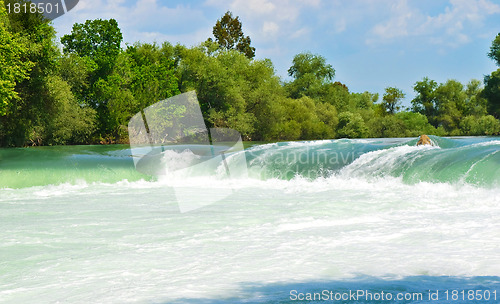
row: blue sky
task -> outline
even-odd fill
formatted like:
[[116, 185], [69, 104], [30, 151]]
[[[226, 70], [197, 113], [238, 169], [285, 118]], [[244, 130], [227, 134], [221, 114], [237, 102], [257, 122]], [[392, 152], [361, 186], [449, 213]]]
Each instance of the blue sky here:
[[498, 67], [487, 56], [491, 42], [500, 31], [500, 0], [349, 0], [209, 0], [179, 1], [141, 0], [80, 0], [79, 4], [70, 12], [55, 20], [54, 24], [59, 36], [70, 33], [73, 23], [98, 18], [116, 18], [123, 33], [125, 43], [165, 41], [193, 46], [212, 36], [212, 26], [229, 9], [242, 20], [244, 34], [251, 36], [257, 59], [270, 58], [274, 64], [277, 72], [285, 80], [294, 55], [306, 51], [324, 56], [336, 71], [335, 80], [344, 83], [354, 92], [368, 91], [383, 94], [385, 86], [395, 86], [407, 93], [406, 106], [414, 95], [412, 88], [414, 83], [426, 76], [440, 83], [453, 78], [465, 83], [474, 78], [482, 80], [484, 75], [490, 73]]

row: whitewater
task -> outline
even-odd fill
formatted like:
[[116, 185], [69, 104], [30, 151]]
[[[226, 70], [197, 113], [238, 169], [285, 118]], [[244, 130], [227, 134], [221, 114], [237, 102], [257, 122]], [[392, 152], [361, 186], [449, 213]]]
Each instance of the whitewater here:
[[[500, 303], [500, 139], [496, 137], [475, 137], [449, 138], [431, 137], [436, 146], [416, 146], [417, 139], [347, 139], [301, 142], [282, 142], [248, 146], [245, 150], [226, 155], [228, 166], [246, 167], [244, 175], [225, 176], [227, 165], [213, 161], [202, 162], [197, 168], [152, 176], [136, 171], [130, 148], [124, 145], [22, 148], [0, 150], [0, 303], [309, 303], [313, 301], [298, 301], [296, 294], [321, 293], [325, 290], [341, 293], [360, 290], [376, 293], [422, 293], [423, 299], [380, 301], [364, 299], [322, 301], [330, 303]], [[445, 299], [445, 291], [458, 291], [478, 290], [491, 292], [489, 300]], [[181, 150], [178, 154], [165, 151], [161, 164], [191, 162], [197, 158]], [[179, 200], [179, 188], [193, 200], [202, 203], [195, 209], [183, 210]], [[440, 299], [429, 301], [429, 294], [437, 291]], [[217, 200], [209, 199], [220, 194]]]

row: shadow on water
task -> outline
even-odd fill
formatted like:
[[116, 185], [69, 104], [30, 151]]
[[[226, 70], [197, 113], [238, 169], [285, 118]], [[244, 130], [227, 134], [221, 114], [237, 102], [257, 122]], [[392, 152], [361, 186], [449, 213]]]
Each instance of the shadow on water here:
[[[159, 303], [195, 303], [199, 304], [260, 303], [374, 303], [476, 303], [500, 303], [500, 276], [492, 276], [460, 277], [436, 276], [414, 276], [397, 279], [386, 279], [367, 276], [360, 276], [353, 279], [346, 280], [316, 281], [297, 283], [272, 283], [268, 284], [252, 283], [242, 283], [236, 292], [238, 296], [217, 298], [185, 298]], [[313, 297], [316, 292], [316, 299], [306, 300], [307, 296]], [[407, 299], [397, 300], [398, 294]], [[366, 295], [358, 296], [357, 292], [362, 292]]]

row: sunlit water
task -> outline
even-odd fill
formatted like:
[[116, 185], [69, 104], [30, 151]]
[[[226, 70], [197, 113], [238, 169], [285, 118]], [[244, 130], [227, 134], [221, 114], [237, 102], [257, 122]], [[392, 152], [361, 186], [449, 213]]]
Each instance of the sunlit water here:
[[[455, 139], [433, 138], [439, 147], [415, 147], [416, 140], [346, 140], [269, 144], [246, 149], [249, 177], [229, 180], [219, 177], [217, 167], [195, 177], [169, 175], [153, 179], [136, 172], [127, 147], [72, 147], [0, 150], [0, 303], [293, 303], [293, 290], [304, 294], [329, 290], [343, 292], [360, 289], [375, 292], [422, 292], [424, 300], [404, 301], [383, 301], [379, 303], [499, 303], [500, 296], [500, 140], [493, 138], [469, 138]], [[216, 189], [229, 189], [233, 193], [213, 204], [181, 214], [174, 190], [180, 187], [191, 190], [194, 197], [201, 200]], [[497, 290], [497, 300], [471, 302], [466, 300], [445, 302], [444, 290]], [[428, 302], [429, 291], [440, 290], [440, 300]], [[334, 303], [376, 303], [364, 299]]]

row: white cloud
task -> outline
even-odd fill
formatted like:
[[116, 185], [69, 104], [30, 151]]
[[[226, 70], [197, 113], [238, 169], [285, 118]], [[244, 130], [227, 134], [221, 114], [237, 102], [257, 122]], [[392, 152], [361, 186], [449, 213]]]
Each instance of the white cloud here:
[[232, 3], [229, 6], [232, 10], [245, 11], [250, 13], [259, 15], [271, 13], [276, 10], [276, 5], [270, 1], [264, 0], [245, 1], [243, 0], [237, 0]]
[[280, 29], [278, 24], [272, 21], [265, 21], [262, 27], [262, 31], [264, 34], [265, 35], [270, 36], [268, 35], [272, 36], [276, 35], [279, 31]]
[[271, 17], [278, 20], [296, 21], [300, 14], [303, 8], [317, 8], [321, 5], [321, 0], [311, 0], [307, 1], [297, 0], [206, 0], [205, 5], [220, 7], [228, 9], [239, 15], [243, 15], [255, 17]]
[[266, 41], [271, 41], [285, 37], [291, 37], [303, 28], [302, 21], [302, 16], [305, 9], [315, 9], [319, 8], [321, 4], [321, 0], [306, 1], [296, 0], [206, 0], [205, 5], [221, 8], [224, 10], [229, 9], [235, 15], [240, 16], [246, 28], [252, 36], [261, 38]]
[[311, 31], [309, 28], [305, 27], [297, 30], [290, 35], [291, 38], [296, 39], [304, 37], [308, 35]]
[[406, 0], [402, 1], [399, 1], [392, 5], [391, 10], [395, 16], [385, 23], [383, 24], [377, 24], [373, 29], [373, 33], [377, 36], [383, 39], [389, 39], [397, 37], [403, 37], [408, 35], [408, 26], [412, 19], [412, 18], [417, 18], [418, 14], [419, 13], [411, 9], [408, 5]]
[[65, 15], [55, 20], [54, 23], [59, 36], [70, 33], [73, 23], [82, 23], [89, 19], [97, 19], [95, 18], [108, 19], [113, 18], [117, 20], [124, 36], [124, 42], [132, 43], [136, 41], [149, 42], [161, 42], [167, 40], [174, 43], [179, 42], [189, 45], [196, 44], [203, 41], [211, 35], [211, 26], [205, 26], [204, 22], [211, 22], [204, 17], [203, 11], [199, 8], [193, 8], [183, 5], [166, 6], [163, 2], [156, 0], [139, 0], [134, 3], [128, 5], [122, 0], [86, 0], [79, 2], [75, 9], [69, 12]]
[[347, 20], [344, 18], [339, 18], [334, 22], [335, 26], [335, 31], [336, 33], [340, 33], [344, 32], [347, 28]]
[[418, 37], [425, 38], [431, 43], [447, 45], [453, 47], [457, 47], [472, 41], [470, 35], [476, 34], [475, 29], [480, 27], [489, 14], [500, 14], [500, 5], [494, 3], [488, 0], [450, 0], [450, 5], [445, 8], [444, 11], [435, 16], [425, 14], [416, 7], [409, 6], [408, 1], [405, 0], [391, 6], [391, 17], [386, 21], [379, 23], [372, 27], [371, 32], [372, 37], [365, 41], [369, 44], [374, 44], [392, 41], [395, 39], [409, 37]]

